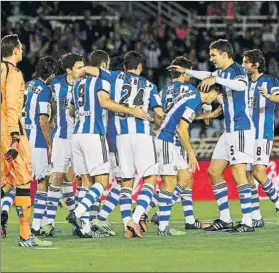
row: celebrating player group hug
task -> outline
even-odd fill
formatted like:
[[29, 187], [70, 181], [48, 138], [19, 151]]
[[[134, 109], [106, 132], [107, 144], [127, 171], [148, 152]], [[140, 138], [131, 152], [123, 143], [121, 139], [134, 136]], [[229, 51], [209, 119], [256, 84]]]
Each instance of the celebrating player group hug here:
[[[158, 206], [158, 211], [152, 216], [151, 223], [158, 225], [157, 236], [185, 236], [188, 229], [201, 229], [207, 232], [225, 231], [230, 232], [254, 232], [256, 227], [264, 227], [264, 222], [260, 210], [258, 193], [254, 181], [259, 182], [263, 190], [274, 204], [279, 223], [279, 198], [274, 186], [266, 174], [274, 136], [274, 115], [275, 103], [279, 103], [279, 83], [277, 79], [265, 74], [265, 58], [259, 49], [244, 51], [242, 66], [233, 60], [233, 49], [227, 40], [219, 40], [212, 42], [209, 48], [210, 60], [216, 68], [216, 72], [197, 71], [192, 69], [192, 61], [183, 56], [176, 56], [168, 68], [172, 79], [159, 93], [155, 84], [141, 76], [144, 60], [140, 53], [131, 50], [125, 56], [112, 58], [102, 50], [92, 51], [87, 66], [83, 56], [75, 53], [64, 54], [58, 61], [49, 56], [39, 58], [32, 80], [24, 84], [22, 73], [16, 66], [22, 59], [22, 45], [17, 35], [8, 35], [3, 38], [1, 44], [1, 217], [2, 237], [6, 236], [9, 208], [15, 202], [20, 228], [19, 247], [51, 246], [52, 242], [38, 239], [39, 236], [52, 237], [55, 233], [55, 220], [60, 197], [64, 196], [69, 213], [67, 220], [73, 227], [73, 236], [84, 238], [102, 238], [116, 235], [107, 219], [115, 207], [119, 204], [124, 227], [123, 231], [126, 238], [141, 237], [143, 232], [147, 232], [147, 215], [152, 208]], [[189, 126], [196, 119], [210, 120], [224, 113], [224, 131], [216, 145], [208, 171], [220, 213], [219, 218], [209, 225], [194, 218], [192, 196], [192, 174], [200, 168], [190, 141]], [[233, 179], [237, 186], [243, 216], [239, 224], [233, 225], [228, 203], [228, 188], [223, 173], [230, 164]], [[171, 208], [180, 197], [185, 217], [185, 225], [183, 232], [170, 227]], [[143, 185], [139, 193], [136, 206], [132, 212], [132, 191], [136, 172], [143, 180]], [[31, 210], [30, 183], [34, 178], [37, 182], [37, 191], [34, 198], [34, 210], [32, 227], [30, 227]], [[116, 179], [105, 202], [101, 205], [102, 195], [109, 185], [110, 175]], [[208, 111], [213, 101], [219, 101], [218, 109]], [[201, 81], [197, 87], [190, 83], [191, 76]], [[161, 177], [163, 184], [157, 191], [157, 176]], [[73, 180], [76, 180], [76, 192], [73, 191]]]

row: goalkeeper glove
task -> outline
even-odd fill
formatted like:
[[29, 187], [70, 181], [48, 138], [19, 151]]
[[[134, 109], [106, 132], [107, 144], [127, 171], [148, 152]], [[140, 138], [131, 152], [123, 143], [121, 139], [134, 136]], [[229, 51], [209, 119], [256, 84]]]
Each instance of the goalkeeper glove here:
[[9, 162], [13, 162], [11, 161], [15, 160], [18, 155], [19, 145], [20, 138], [19, 133], [11, 133], [12, 141], [11, 140], [10, 148], [6, 154], [5, 152], [4, 158]]

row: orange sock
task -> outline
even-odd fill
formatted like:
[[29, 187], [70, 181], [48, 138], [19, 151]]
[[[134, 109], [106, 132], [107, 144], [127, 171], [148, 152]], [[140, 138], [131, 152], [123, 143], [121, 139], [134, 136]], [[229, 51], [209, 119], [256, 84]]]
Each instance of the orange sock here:
[[31, 233], [29, 222], [30, 222], [31, 214], [31, 199], [29, 195], [29, 189], [18, 189], [17, 187], [17, 194], [15, 199], [15, 203], [19, 219], [20, 229], [20, 237], [25, 240], [26, 240], [30, 237]]

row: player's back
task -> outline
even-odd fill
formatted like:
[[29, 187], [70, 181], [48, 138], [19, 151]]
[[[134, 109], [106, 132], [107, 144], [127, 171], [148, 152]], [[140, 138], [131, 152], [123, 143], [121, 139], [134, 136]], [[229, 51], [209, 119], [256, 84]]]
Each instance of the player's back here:
[[[24, 99], [24, 80], [21, 71], [12, 64], [11, 63], [2, 61], [1, 64], [1, 135], [8, 135], [14, 131], [18, 131], [18, 125], [22, 129], [22, 110]], [[7, 92], [9, 92], [11, 96], [7, 96]], [[20, 131], [21, 134], [23, 134], [23, 130]], [[18, 91], [18, 86], [20, 86]]]
[[40, 125], [40, 116], [41, 112], [50, 114], [50, 109], [51, 93], [49, 87], [42, 81], [38, 79], [33, 80], [26, 83], [26, 100], [24, 108], [24, 121], [27, 135], [31, 146], [42, 148], [47, 148], [47, 144], [42, 132]]
[[[120, 104], [132, 108], [136, 107], [140, 107], [147, 112], [151, 110], [161, 104], [156, 85], [150, 82], [145, 78], [132, 73], [126, 72], [120, 72], [117, 77], [112, 88], [112, 93], [114, 93], [115, 101]], [[118, 134], [152, 134], [151, 123], [146, 120], [137, 119], [137, 118], [120, 113], [115, 113], [115, 123], [116, 129]]]
[[259, 77], [257, 81], [253, 82], [254, 81], [249, 81], [249, 101], [250, 113], [252, 117], [253, 122], [256, 129], [256, 139], [263, 139], [274, 140], [274, 117], [275, 103], [267, 99], [261, 95], [258, 88], [262, 87], [267, 90], [269, 94], [279, 94], [279, 81], [274, 77], [264, 74]]
[[73, 99], [71, 103], [74, 104], [75, 112], [75, 121], [74, 134], [97, 134], [104, 135], [106, 134], [107, 116], [107, 110], [101, 107], [99, 101], [97, 93], [101, 90], [110, 93], [110, 84], [106, 81], [99, 77], [89, 77], [80, 79], [76, 82], [73, 88]]
[[235, 91], [230, 89], [223, 86], [223, 108], [224, 114], [225, 128], [226, 132], [230, 132], [253, 129], [253, 124], [249, 114], [248, 99], [248, 79], [247, 75], [244, 69], [239, 63], [234, 63], [225, 70], [218, 73], [221, 78], [227, 79], [244, 81], [247, 85], [247, 87], [242, 91]]
[[198, 91], [195, 87], [191, 86], [192, 87], [188, 91], [177, 96], [165, 109], [165, 118], [157, 134], [157, 138], [165, 141], [174, 143], [175, 141], [176, 129], [181, 119], [183, 119], [189, 123], [190, 123], [195, 119], [196, 115], [200, 113], [202, 108], [202, 103], [200, 95]]
[[57, 112], [55, 126], [53, 132], [53, 138], [71, 139], [74, 129], [74, 119], [69, 114], [69, 104], [72, 98], [73, 85], [70, 85], [67, 81], [67, 74], [63, 74], [65, 75], [60, 75], [55, 77], [52, 81], [50, 85], [53, 101], [56, 102], [57, 108]]

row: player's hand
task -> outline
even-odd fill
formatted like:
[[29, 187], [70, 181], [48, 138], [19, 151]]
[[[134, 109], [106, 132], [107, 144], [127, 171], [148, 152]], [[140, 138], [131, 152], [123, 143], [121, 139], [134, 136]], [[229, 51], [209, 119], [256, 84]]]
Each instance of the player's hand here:
[[212, 117], [211, 115], [211, 118], [215, 118], [222, 114], [223, 111], [222, 106], [219, 106], [216, 110], [211, 113]]
[[150, 115], [140, 107], [134, 107], [136, 108], [131, 108], [131, 114], [136, 118], [142, 119], [145, 120], [152, 121], [152, 119]]
[[176, 65], [171, 65], [167, 67], [167, 70], [171, 71], [169, 70], [174, 70], [181, 73], [186, 73], [187, 70], [184, 68], [180, 66]]
[[188, 160], [189, 168], [192, 173], [195, 173], [196, 170], [200, 170], [199, 164], [194, 153], [195, 152], [188, 154]]
[[11, 133], [12, 140], [10, 146], [10, 148], [6, 154], [5, 152], [4, 158], [9, 162], [11, 162], [16, 159], [17, 155], [18, 157], [19, 145], [20, 137], [18, 133]]
[[211, 124], [211, 119], [204, 119], [203, 121], [207, 127], [208, 126]]
[[223, 94], [219, 94], [217, 97], [217, 100], [219, 104], [222, 104], [223, 102]]
[[216, 83], [216, 77], [212, 77], [205, 79], [200, 83], [198, 87], [200, 91], [207, 93], [208, 92], [210, 87]]
[[259, 90], [261, 95], [267, 99], [269, 99], [271, 95], [267, 93], [267, 90], [266, 89], [262, 87], [258, 87]]

